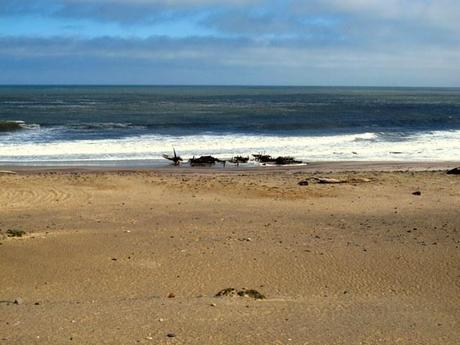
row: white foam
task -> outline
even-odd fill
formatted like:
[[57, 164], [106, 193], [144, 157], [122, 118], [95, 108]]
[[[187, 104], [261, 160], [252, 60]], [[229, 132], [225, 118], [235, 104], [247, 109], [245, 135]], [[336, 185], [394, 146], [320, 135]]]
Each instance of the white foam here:
[[410, 161], [433, 160], [460, 160], [460, 130], [455, 131], [433, 131], [410, 136], [401, 141], [388, 140], [376, 133], [366, 133], [343, 135], [317, 136], [299, 136], [219, 135], [211, 134], [186, 136], [147, 135], [117, 139], [43, 142], [17, 141], [0, 141], [0, 162], [72, 161], [161, 159], [162, 153], [171, 153], [173, 145], [181, 156], [187, 157], [210, 154], [223, 158], [235, 155], [247, 155], [260, 152], [265, 152], [274, 156], [281, 155], [291, 155], [303, 160], [313, 161], [346, 160], [364, 160], [368, 161], [385, 160], [405, 160]]

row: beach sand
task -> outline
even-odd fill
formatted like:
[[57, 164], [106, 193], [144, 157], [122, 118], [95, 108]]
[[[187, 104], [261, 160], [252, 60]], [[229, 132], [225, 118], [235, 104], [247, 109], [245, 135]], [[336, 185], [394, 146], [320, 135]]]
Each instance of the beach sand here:
[[[174, 169], [131, 171], [34, 171], [23, 169], [17, 175], [0, 174], [0, 344], [362, 344], [460, 344], [460, 178], [441, 171], [382, 171], [392, 169], [384, 166], [334, 169], [324, 164], [322, 169], [265, 169], [244, 170]], [[220, 290], [231, 287], [238, 290], [255, 289], [267, 298], [259, 300], [248, 297], [214, 297]], [[299, 186], [297, 182], [312, 177], [327, 177], [348, 180], [340, 184], [319, 184], [311, 179], [308, 186]], [[8, 237], [8, 228], [25, 231], [23, 237]]]

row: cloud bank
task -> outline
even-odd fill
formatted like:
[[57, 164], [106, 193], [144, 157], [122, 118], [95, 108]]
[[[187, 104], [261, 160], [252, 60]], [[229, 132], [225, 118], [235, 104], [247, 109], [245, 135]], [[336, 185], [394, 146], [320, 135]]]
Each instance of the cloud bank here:
[[227, 1], [197, 0], [37, 0], [21, 1], [0, 1], [0, 25], [5, 22], [0, 32], [0, 83], [94, 83], [191, 84], [356, 85], [381, 85], [398, 86], [407, 85], [460, 86], [460, 21], [456, 18], [460, 10], [460, 2], [451, 0], [339, 0], [284, 1], [240, 0]]

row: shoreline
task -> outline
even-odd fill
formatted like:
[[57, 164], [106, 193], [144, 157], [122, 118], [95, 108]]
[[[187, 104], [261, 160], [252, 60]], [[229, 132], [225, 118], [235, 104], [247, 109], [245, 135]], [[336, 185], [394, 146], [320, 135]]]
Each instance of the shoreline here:
[[28, 165], [0, 164], [0, 176], [2, 171], [12, 171], [16, 173], [36, 173], [49, 172], [72, 173], [77, 172], [81, 173], [88, 172], [152, 172], [160, 173], [162, 172], [182, 174], [183, 173], [238, 173], [291, 172], [289, 173], [302, 172], [310, 173], [317, 172], [354, 172], [358, 171], [362, 172], [373, 171], [377, 172], [418, 171], [439, 171], [452, 169], [460, 166], [460, 160], [458, 161], [436, 161], [432, 162], [422, 161], [415, 162], [407, 161], [333, 161], [311, 162], [304, 165], [268, 166], [256, 165], [244, 166], [240, 165], [239, 167], [229, 164], [225, 168], [220, 165], [198, 167], [166, 165], [162, 166], [152, 165], [127, 165], [121, 164], [116, 166], [78, 165], [48, 165], [44, 166]]

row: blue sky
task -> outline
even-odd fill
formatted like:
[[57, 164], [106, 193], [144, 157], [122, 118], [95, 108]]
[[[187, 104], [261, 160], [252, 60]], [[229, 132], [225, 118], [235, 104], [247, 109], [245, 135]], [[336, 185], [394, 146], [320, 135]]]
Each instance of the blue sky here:
[[229, 0], [225, 1], [203, 0], [0, 0], [0, 84], [238, 84], [261, 85], [369, 85], [392, 86], [460, 86], [460, 0]]

